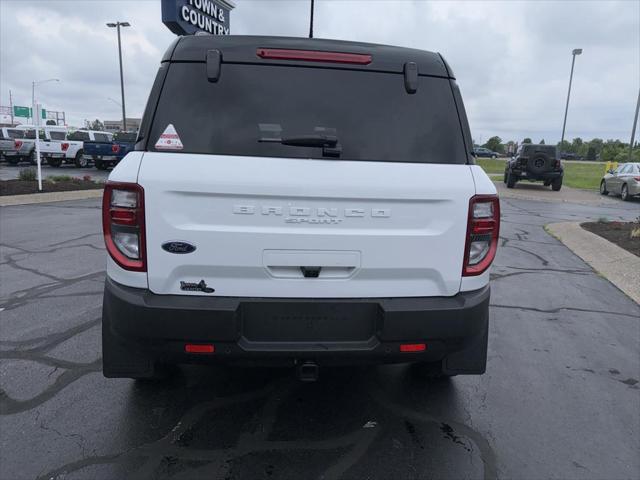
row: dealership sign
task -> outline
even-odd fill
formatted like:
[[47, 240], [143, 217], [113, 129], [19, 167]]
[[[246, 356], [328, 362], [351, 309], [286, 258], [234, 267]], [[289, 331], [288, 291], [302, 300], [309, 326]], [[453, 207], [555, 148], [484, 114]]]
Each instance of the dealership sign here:
[[230, 32], [230, 11], [235, 7], [231, 0], [162, 0], [162, 21], [172, 32], [178, 35], [191, 35], [201, 31], [216, 35], [228, 35]]

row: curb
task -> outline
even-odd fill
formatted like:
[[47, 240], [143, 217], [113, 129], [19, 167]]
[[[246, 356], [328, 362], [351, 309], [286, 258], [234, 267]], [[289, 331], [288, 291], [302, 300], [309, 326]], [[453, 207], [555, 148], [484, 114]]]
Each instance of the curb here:
[[82, 190], [63, 192], [52, 192], [33, 194], [4, 196], [0, 197], [0, 207], [8, 206], [33, 204], [54, 202], [95, 198], [101, 198], [103, 194], [103, 189], [95, 189], [93, 190]]
[[579, 222], [565, 222], [545, 225], [545, 230], [557, 238], [566, 246], [599, 273], [639, 305], [640, 303], [640, 262], [640, 258], [603, 238], [582, 228]]

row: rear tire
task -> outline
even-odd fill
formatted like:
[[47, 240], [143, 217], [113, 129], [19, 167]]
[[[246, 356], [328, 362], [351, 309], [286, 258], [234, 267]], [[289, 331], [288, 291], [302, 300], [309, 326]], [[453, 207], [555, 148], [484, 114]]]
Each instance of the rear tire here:
[[606, 188], [606, 183], [604, 179], [603, 179], [600, 184], [600, 194], [605, 196], [609, 193]]
[[6, 157], [6, 161], [11, 165], [15, 166], [16, 165], [20, 162], [21, 158], [16, 156], [11, 156], [13, 157]]
[[84, 168], [88, 166], [88, 160], [85, 158], [82, 150], [79, 150], [76, 155], [74, 159], [74, 163], [77, 168]]
[[554, 180], [551, 185], [553, 191], [558, 191], [561, 189], [562, 185], [562, 176], [561, 178]]
[[507, 180], [506, 185], [507, 183], [507, 188], [511, 188], [510, 189], [514, 188], [517, 181], [514, 174], [512, 172], [508, 172], [507, 176]]
[[104, 161], [100, 160], [95, 160], [94, 163], [95, 167], [99, 170], [107, 170], [107, 165]]
[[628, 188], [627, 184], [623, 184], [621, 191], [621, 199], [624, 201], [628, 201], [630, 200], [630, 196], [628, 192]]

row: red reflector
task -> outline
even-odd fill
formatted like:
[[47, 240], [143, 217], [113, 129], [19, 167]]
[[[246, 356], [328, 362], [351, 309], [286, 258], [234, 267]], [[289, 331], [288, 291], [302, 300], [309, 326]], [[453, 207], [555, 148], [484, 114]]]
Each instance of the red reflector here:
[[21, 140], [14, 140], [14, 144], [16, 149], [22, 148], [21, 147], [23, 143]]
[[214, 353], [215, 349], [214, 345], [208, 344], [185, 344], [185, 353]]
[[336, 63], [356, 64], [367, 65], [371, 63], [372, 59], [371, 55], [367, 54], [344, 53], [338, 52], [299, 50], [281, 49], [259, 48], [256, 55], [264, 59], [289, 60], [297, 60]]
[[69, 143], [65, 142], [64, 141], [61, 145], [62, 152], [63, 151], [67, 151], [69, 147]]
[[419, 344], [401, 344], [400, 347], [400, 351], [403, 352], [418, 352], [425, 351], [426, 349], [426, 344], [422, 343], [417, 343]]
[[116, 144], [113, 144], [111, 148], [112, 149], [112, 153], [118, 153], [120, 149], [120, 146]]
[[116, 224], [131, 225], [136, 225], [136, 214], [135, 210], [125, 209], [111, 209], [110, 212], [111, 221]]

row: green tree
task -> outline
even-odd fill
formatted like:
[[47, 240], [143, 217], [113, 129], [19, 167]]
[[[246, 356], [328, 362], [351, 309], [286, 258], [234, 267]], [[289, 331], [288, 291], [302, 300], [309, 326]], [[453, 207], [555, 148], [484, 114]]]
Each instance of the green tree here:
[[594, 147], [590, 145], [589, 144], [586, 156], [586, 159], [590, 161], [595, 161], [597, 153], [595, 147]]
[[571, 148], [571, 144], [566, 140], [562, 141], [564, 142], [559, 142], [557, 145], [558, 151], [563, 153], [572, 152]]
[[91, 130], [102, 131], [104, 130], [104, 124], [99, 119], [95, 119], [91, 124], [90, 126]]
[[500, 152], [500, 153], [504, 151], [504, 147], [503, 147], [501, 138], [498, 136], [494, 136], [490, 138], [489, 138], [487, 142], [484, 144], [484, 147], [496, 152]]
[[531, 138], [527, 137], [525, 138], [524, 139], [522, 143], [526, 143], [531, 144], [532, 142]]

